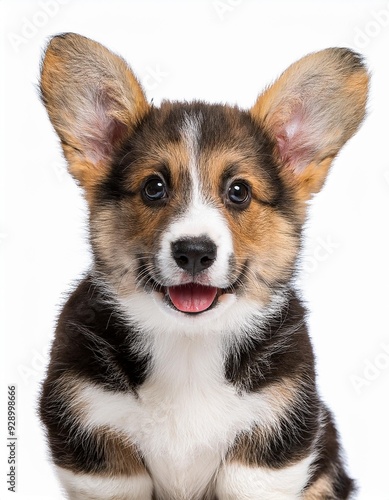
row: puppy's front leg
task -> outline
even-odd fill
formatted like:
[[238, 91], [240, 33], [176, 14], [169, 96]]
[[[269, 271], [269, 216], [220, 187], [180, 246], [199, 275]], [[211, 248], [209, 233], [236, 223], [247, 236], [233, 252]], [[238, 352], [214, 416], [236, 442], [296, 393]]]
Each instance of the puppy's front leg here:
[[[52, 457], [56, 467], [57, 474], [68, 500], [152, 500], [153, 485], [139, 450], [126, 435], [106, 425], [101, 425], [86, 417], [87, 397], [88, 392], [95, 396], [95, 384], [69, 372], [58, 377], [54, 369], [45, 381], [41, 397], [41, 416], [47, 427], [47, 436], [51, 446]], [[97, 405], [101, 412], [104, 407], [104, 402], [97, 400]], [[115, 410], [108, 408], [109, 414]], [[97, 397], [92, 398], [95, 403]], [[82, 389], [85, 393], [83, 398]]]
[[57, 474], [69, 500], [152, 500], [153, 485], [150, 477], [146, 472], [139, 474], [130, 476], [122, 475], [110, 476], [98, 474], [94, 474], [76, 473], [64, 468], [57, 467]]
[[[312, 417], [295, 412], [295, 420], [284, 420], [277, 433], [257, 426], [250, 432], [241, 434], [236, 440], [219, 472], [216, 482], [216, 491], [218, 500], [324, 500], [347, 500], [354, 490], [354, 483], [343, 467], [337, 433], [330, 412], [323, 406], [319, 415], [320, 426], [316, 426]], [[296, 425], [298, 421], [311, 424], [307, 426]]]
[[313, 457], [309, 456], [290, 466], [278, 469], [250, 466], [236, 461], [224, 464], [218, 476], [216, 486], [216, 491], [218, 500], [234, 500], [238, 499], [251, 500], [293, 500], [302, 499], [301, 495], [309, 475], [309, 470]]

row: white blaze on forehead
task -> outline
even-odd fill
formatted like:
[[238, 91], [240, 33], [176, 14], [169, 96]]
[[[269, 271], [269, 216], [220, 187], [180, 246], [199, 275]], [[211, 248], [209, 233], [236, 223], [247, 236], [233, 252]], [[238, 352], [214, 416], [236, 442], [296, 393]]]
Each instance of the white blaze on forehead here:
[[[215, 263], [206, 271], [210, 284], [223, 288], [231, 284], [229, 274], [229, 264], [233, 251], [233, 242], [231, 233], [226, 220], [222, 213], [210, 202], [204, 194], [204, 190], [199, 173], [200, 163], [200, 152], [199, 143], [202, 114], [192, 115], [186, 114], [181, 131], [184, 142], [188, 152], [188, 169], [191, 181], [190, 187], [182, 185], [181, 189], [187, 190], [187, 199], [188, 203], [187, 210], [172, 221], [162, 239], [160, 252], [157, 258], [163, 276], [169, 284], [178, 284], [180, 276], [178, 268], [171, 255], [171, 243], [183, 238], [202, 236], [207, 236], [217, 245], [217, 257]], [[172, 278], [176, 277], [177, 283], [172, 283]]]
[[188, 153], [189, 162], [188, 166], [191, 179], [191, 198], [192, 204], [199, 204], [204, 203], [204, 198], [202, 192], [202, 188], [198, 169], [199, 167], [199, 144], [201, 129], [201, 123], [203, 118], [201, 113], [197, 115], [192, 115], [186, 114], [185, 117], [182, 128], [182, 134]]

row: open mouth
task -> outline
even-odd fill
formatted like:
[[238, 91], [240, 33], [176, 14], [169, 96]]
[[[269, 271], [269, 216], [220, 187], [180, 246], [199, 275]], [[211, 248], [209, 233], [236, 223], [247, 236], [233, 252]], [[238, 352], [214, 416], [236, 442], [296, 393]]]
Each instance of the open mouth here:
[[169, 286], [164, 286], [156, 281], [149, 273], [144, 273], [141, 267], [139, 274], [143, 276], [139, 281], [150, 292], [157, 292], [162, 294], [164, 303], [171, 308], [180, 312], [193, 315], [202, 313], [208, 311], [217, 306], [218, 302], [225, 295], [238, 294], [244, 282], [247, 265], [243, 266], [240, 274], [237, 278], [234, 283], [225, 288], [204, 285], [199, 283], [191, 282], [179, 285]]
[[182, 285], [167, 287], [165, 297], [177, 310], [186, 313], [200, 313], [208, 310], [216, 304], [218, 297], [222, 292], [219, 288], [193, 283], [189, 283]]

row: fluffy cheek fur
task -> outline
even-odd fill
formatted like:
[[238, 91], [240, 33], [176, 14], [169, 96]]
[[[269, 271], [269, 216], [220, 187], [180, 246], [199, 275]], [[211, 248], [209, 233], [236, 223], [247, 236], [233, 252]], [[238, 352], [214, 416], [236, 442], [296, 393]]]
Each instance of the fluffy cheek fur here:
[[292, 223], [275, 210], [269, 207], [254, 205], [238, 217], [232, 217], [227, 214], [229, 225], [232, 230], [236, 262], [245, 264], [245, 281], [243, 290], [244, 296], [267, 303], [272, 291], [290, 280], [294, 267], [294, 263], [299, 247], [299, 237]]
[[[146, 272], [150, 272], [153, 266], [152, 262], [158, 248], [158, 235], [166, 228], [168, 217], [166, 211], [153, 213], [139, 201], [124, 200], [114, 205], [107, 204], [105, 208], [99, 208], [91, 222], [91, 241], [96, 260], [97, 270], [117, 291], [119, 295], [126, 296], [137, 290], [137, 277]], [[147, 221], [146, 225], [141, 221]]]
[[[138, 287], [136, 278], [148, 273], [155, 276], [154, 258], [159, 251], [160, 239], [174, 218], [177, 208], [165, 207], [158, 210], [151, 210], [143, 204], [141, 200], [123, 200], [119, 204], [109, 205], [97, 212], [91, 223], [92, 242], [98, 268], [116, 289], [121, 296], [127, 296], [135, 291]], [[294, 267], [294, 263], [299, 246], [299, 238], [292, 223], [273, 208], [253, 202], [248, 209], [238, 214], [231, 213], [228, 209], [220, 209], [222, 216], [226, 219], [233, 238], [235, 276], [242, 275], [239, 291], [240, 296], [258, 301], [265, 305], [270, 301], [272, 292], [290, 280]]]

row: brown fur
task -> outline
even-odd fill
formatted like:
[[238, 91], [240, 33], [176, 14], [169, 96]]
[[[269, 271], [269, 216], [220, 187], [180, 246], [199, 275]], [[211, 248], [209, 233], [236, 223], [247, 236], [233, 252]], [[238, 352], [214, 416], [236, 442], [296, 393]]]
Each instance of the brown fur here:
[[109, 429], [97, 428], [95, 430], [96, 438], [106, 457], [107, 457], [106, 468], [103, 472], [104, 475], [115, 476], [120, 476], [122, 475], [129, 476], [137, 474], [147, 473], [143, 462], [136, 447], [130, 443], [129, 443], [127, 438]]
[[332, 482], [332, 478], [325, 474], [321, 475], [304, 493], [302, 499], [305, 500], [336, 500], [336, 497], [333, 491]]

